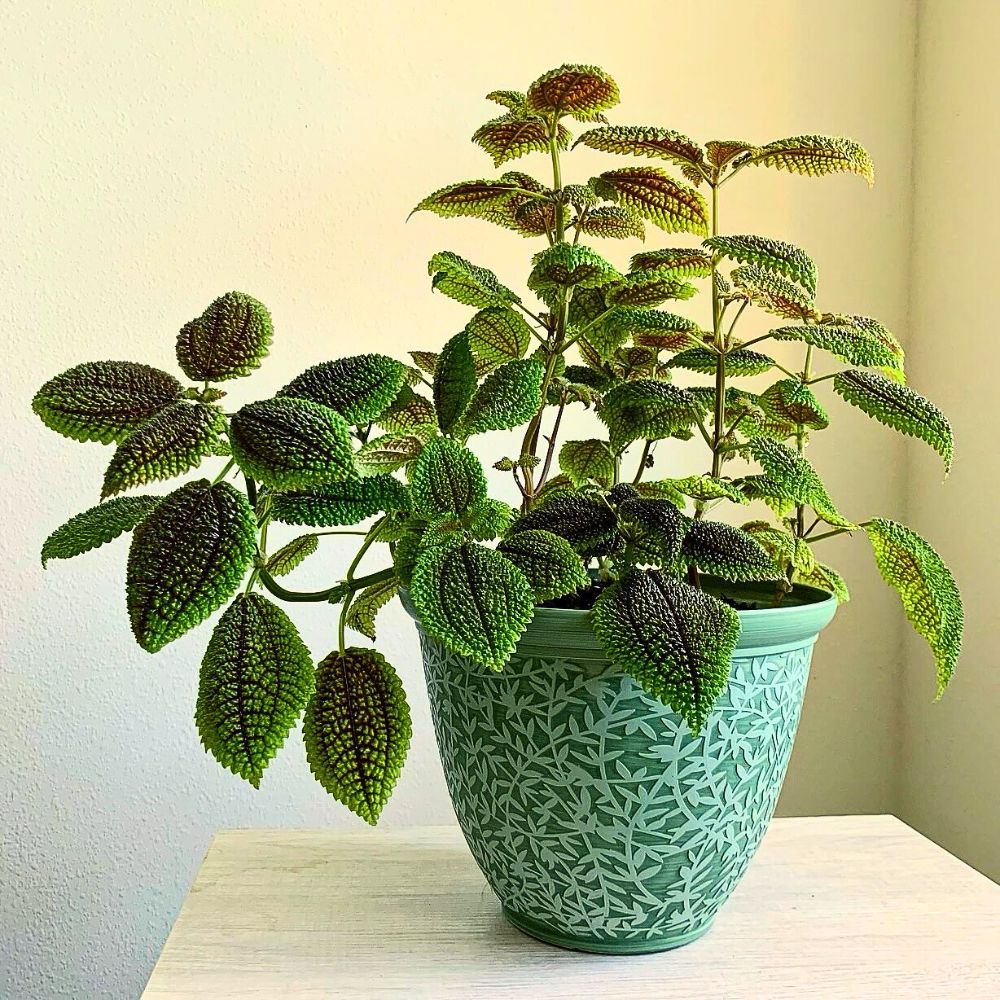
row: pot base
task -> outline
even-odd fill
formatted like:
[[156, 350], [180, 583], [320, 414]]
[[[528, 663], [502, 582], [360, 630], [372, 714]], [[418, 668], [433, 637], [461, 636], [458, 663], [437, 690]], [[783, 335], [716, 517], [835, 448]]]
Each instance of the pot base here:
[[513, 912], [505, 906], [501, 909], [508, 922], [522, 932], [539, 941], [565, 949], [596, 954], [619, 955], [651, 954], [677, 948], [697, 940], [711, 928], [714, 917], [695, 929], [684, 933], [651, 938], [638, 938], [634, 940], [599, 940], [569, 936], [550, 929], [540, 922]]

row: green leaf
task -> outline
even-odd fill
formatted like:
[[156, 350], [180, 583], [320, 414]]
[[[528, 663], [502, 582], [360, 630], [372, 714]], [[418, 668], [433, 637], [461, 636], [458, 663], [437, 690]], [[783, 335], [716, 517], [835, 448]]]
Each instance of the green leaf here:
[[433, 380], [433, 395], [439, 426], [443, 432], [447, 433], [454, 429], [460, 420], [475, 392], [477, 385], [475, 365], [471, 351], [467, 332], [463, 330], [451, 338], [444, 346], [439, 357]]
[[616, 105], [619, 100], [619, 91], [616, 83], [606, 72], [595, 66], [566, 64], [544, 74], [532, 83], [527, 92], [527, 105], [532, 110], [548, 116], [570, 115], [580, 121], [590, 121], [599, 118], [602, 112]]
[[514, 520], [516, 513], [510, 505], [501, 501], [487, 498], [472, 506], [465, 518], [470, 533], [475, 540], [490, 540], [505, 534]]
[[606, 554], [618, 544], [617, 522], [613, 511], [604, 501], [594, 497], [575, 493], [565, 490], [559, 490], [548, 495], [545, 500], [517, 519], [510, 529], [509, 537], [526, 530], [541, 530], [548, 531], [568, 541], [576, 551], [582, 555]]
[[439, 355], [435, 352], [423, 351], [409, 351], [410, 356], [419, 369], [428, 374], [433, 375], [435, 370]]
[[437, 433], [437, 429], [433, 424], [416, 425], [409, 433], [388, 434], [370, 440], [355, 453], [355, 463], [361, 476], [370, 476], [386, 472], [392, 472], [407, 466], [417, 458], [424, 446]]
[[437, 438], [428, 443], [414, 464], [411, 485], [414, 507], [423, 517], [453, 513], [461, 514], [486, 499], [487, 491], [484, 472], [478, 458], [470, 451], [451, 439]]
[[686, 528], [685, 520], [676, 505], [669, 499], [635, 497], [622, 500], [617, 507], [619, 519], [624, 525], [630, 540], [630, 544], [643, 557], [641, 561], [657, 562], [665, 566], [672, 566], [680, 551]]
[[695, 564], [702, 570], [726, 580], [737, 582], [776, 580], [778, 576], [773, 560], [767, 550], [752, 536], [735, 527], [721, 522], [698, 520], [691, 523], [682, 545], [682, 553], [686, 560]]
[[607, 442], [599, 439], [567, 440], [561, 447], [558, 460], [560, 468], [577, 488], [592, 480], [603, 486], [610, 486], [614, 478], [615, 464]]
[[592, 182], [599, 195], [634, 210], [660, 228], [669, 232], [689, 232], [707, 236], [708, 212], [704, 199], [695, 189], [680, 184], [660, 168], [648, 166], [635, 166], [603, 172]]
[[460, 426], [463, 433], [475, 434], [493, 430], [510, 429], [530, 420], [542, 405], [541, 386], [544, 375], [544, 366], [534, 359], [522, 359], [505, 363], [489, 374], [473, 396], [466, 409]]
[[633, 309], [618, 307], [610, 316], [606, 325], [620, 335], [623, 339], [632, 336], [637, 346], [645, 346], [660, 350], [676, 351], [701, 343], [702, 332], [697, 323], [687, 318], [668, 312], [652, 309]]
[[898, 592], [907, 617], [917, 632], [928, 642], [937, 662], [937, 697], [942, 695], [953, 674], [961, 649], [964, 626], [964, 611], [960, 593], [951, 572], [931, 546], [912, 529], [891, 520], [875, 518], [864, 526], [872, 546], [878, 568], [884, 580]]
[[482, 374], [506, 362], [523, 358], [532, 340], [532, 329], [519, 314], [506, 307], [491, 307], [479, 311], [474, 315], [465, 328], [470, 349], [478, 365], [478, 373]]
[[[481, 146], [492, 158], [495, 166], [535, 151], [546, 152], [551, 148], [548, 124], [543, 117], [516, 110], [510, 113], [486, 122], [472, 135], [472, 141]], [[558, 125], [556, 136], [557, 147], [562, 150], [568, 149], [570, 134], [564, 126]]]
[[518, 91], [508, 90], [495, 90], [486, 95], [486, 99], [502, 105], [512, 111], [521, 111], [525, 109], [527, 105], [526, 95]]
[[867, 367], [897, 367], [898, 361], [893, 353], [872, 337], [858, 328], [820, 324], [810, 324], [801, 326], [785, 327], [771, 331], [771, 336], [778, 341], [798, 341], [829, 352], [835, 357], [847, 363]]
[[543, 602], [573, 593], [589, 584], [589, 578], [580, 557], [566, 540], [550, 532], [542, 530], [525, 530], [517, 533], [500, 543], [498, 550], [512, 562], [524, 575], [533, 589], [536, 602]]
[[134, 529], [154, 510], [162, 498], [158, 496], [132, 496], [115, 498], [74, 516], [50, 534], [42, 545], [41, 559], [44, 568], [50, 559], [68, 559], [97, 548]]
[[181, 398], [183, 387], [173, 376], [146, 365], [130, 362], [101, 361], [80, 364], [46, 382], [33, 397], [32, 408], [46, 426], [66, 437], [82, 442], [95, 441], [106, 444], [120, 441], [145, 421]]
[[176, 350], [178, 363], [187, 377], [198, 382], [217, 382], [244, 376], [259, 368], [268, 351], [273, 335], [271, 316], [264, 305], [249, 295], [233, 291], [218, 298], [197, 318], [185, 324], [177, 335]]
[[625, 276], [606, 286], [604, 292], [608, 302], [616, 306], [627, 307], [648, 307], [655, 306], [669, 300], [684, 300], [692, 297], [696, 290], [693, 285], [665, 272], [644, 272], [640, 271]]
[[127, 573], [127, 605], [133, 632], [141, 648], [153, 653], [199, 624], [225, 603], [237, 589], [256, 550], [256, 518], [245, 496], [223, 481], [213, 485], [204, 479], [187, 484], [165, 497], [134, 531], [129, 554]]
[[203, 745], [223, 765], [258, 789], [263, 772], [285, 741], [313, 692], [314, 677], [311, 655], [285, 612], [258, 594], [238, 595], [217, 623], [201, 664], [195, 721]]
[[409, 385], [403, 385], [390, 406], [377, 417], [376, 423], [390, 434], [419, 434], [429, 425], [436, 425], [437, 417], [434, 405], [431, 401], [413, 391]]
[[661, 381], [639, 379], [618, 384], [605, 394], [600, 414], [602, 421], [609, 427], [612, 451], [617, 452], [630, 442], [641, 439], [657, 440], [670, 436], [673, 432], [690, 424], [697, 415], [697, 405], [694, 397], [684, 389]]
[[683, 495], [699, 501], [705, 502], [720, 499], [727, 499], [740, 504], [746, 504], [750, 502], [737, 486], [728, 480], [716, 478], [708, 475], [693, 475], [683, 478], [666, 480], [668, 484]]
[[593, 611], [593, 631], [613, 663], [631, 675], [647, 692], [681, 715], [695, 734], [701, 730], [715, 701], [728, 685], [731, 655], [741, 630], [735, 610], [703, 592], [676, 581], [657, 570], [632, 570], [619, 582], [604, 590]]
[[576, 223], [578, 229], [585, 235], [600, 238], [623, 239], [634, 237], [642, 240], [645, 236], [645, 226], [640, 215], [617, 205], [595, 207], [590, 209]]
[[278, 392], [276, 396], [304, 399], [326, 406], [342, 416], [349, 424], [364, 425], [376, 419], [390, 406], [405, 383], [406, 369], [401, 362], [382, 354], [364, 354], [321, 363], [306, 370]]
[[[773, 368], [775, 363], [773, 359], [766, 355], [746, 349], [734, 349], [727, 354], [725, 360], [726, 375], [735, 377], [760, 375]], [[712, 374], [716, 372], [719, 356], [717, 352], [706, 347], [697, 347], [684, 350], [674, 356], [667, 364], [671, 367], [680, 368], [705, 374]]]
[[387, 802], [404, 763], [412, 734], [410, 711], [399, 677], [391, 665], [375, 650], [352, 647], [344, 651], [330, 653], [317, 667], [315, 692], [307, 707], [303, 728], [303, 737], [310, 769], [324, 789], [358, 816], [374, 826]]
[[419, 556], [412, 576], [411, 595], [422, 625], [426, 631], [454, 651], [494, 670], [501, 670], [512, 652], [521, 633], [533, 616], [535, 593], [524, 575], [504, 554], [471, 542], [457, 544], [453, 542], [428, 548]]
[[292, 540], [271, 555], [268, 559], [265, 567], [270, 574], [277, 577], [287, 575], [293, 571], [307, 558], [318, 550], [319, 544], [319, 537], [314, 534], [304, 534]]
[[518, 185], [496, 180], [477, 179], [451, 184], [437, 190], [420, 201], [411, 212], [430, 211], [442, 217], [488, 217], [499, 203], [517, 192]]
[[836, 172], [850, 172], [866, 178], [870, 186], [874, 184], [874, 170], [870, 155], [859, 143], [847, 138], [816, 135], [801, 135], [776, 140], [749, 152], [737, 166], [750, 165], [769, 166], [799, 174], [816, 176]]
[[434, 254], [428, 265], [428, 272], [432, 277], [432, 288], [464, 304], [480, 308], [495, 306], [504, 306], [520, 300], [511, 290], [502, 285], [492, 271], [476, 266], [449, 250]]
[[777, 421], [820, 430], [829, 426], [829, 418], [827, 412], [808, 386], [799, 379], [785, 378], [767, 388], [758, 398], [758, 404], [766, 415]]
[[734, 269], [731, 274], [732, 281], [742, 296], [763, 310], [783, 317], [800, 320], [819, 319], [821, 314], [815, 309], [811, 295], [797, 285], [772, 271], [753, 265], [743, 265]]
[[739, 263], [755, 265], [769, 271], [775, 271], [799, 285], [813, 297], [816, 292], [817, 273], [815, 263], [801, 249], [782, 241], [755, 235], [712, 236], [704, 241], [705, 245], [722, 256]]
[[834, 390], [847, 401], [887, 426], [928, 443], [944, 459], [946, 474], [950, 469], [953, 453], [953, 434], [949, 420], [932, 402], [913, 390], [875, 372], [851, 370], [836, 375], [833, 380]]
[[356, 595], [350, 605], [346, 618], [346, 625], [374, 641], [376, 637], [376, 620], [379, 610], [383, 607], [398, 593], [399, 582], [394, 576], [366, 588]]
[[270, 511], [271, 519], [280, 523], [318, 527], [346, 526], [356, 524], [378, 513], [410, 509], [409, 490], [401, 483], [388, 474], [378, 474], [361, 479], [347, 479], [320, 485], [307, 490], [277, 493], [272, 497]]
[[631, 257], [630, 267], [632, 271], [650, 271], [663, 272], [679, 278], [694, 277], [710, 277], [712, 269], [712, 260], [710, 255], [700, 250], [688, 248], [664, 248], [651, 251], [644, 251]]
[[127, 489], [154, 481], [172, 478], [198, 466], [205, 457], [211, 454], [225, 427], [225, 417], [216, 405], [179, 401], [160, 411], [129, 434], [118, 447], [105, 473], [101, 495], [103, 499]]
[[849, 591], [846, 583], [838, 572], [832, 568], [823, 564], [816, 563], [810, 572], [797, 573], [795, 578], [796, 582], [819, 588], [833, 593], [839, 603], [847, 603], [850, 599]]
[[554, 301], [553, 294], [562, 289], [577, 286], [588, 288], [598, 287], [621, 276], [611, 264], [590, 248], [579, 244], [557, 243], [534, 256], [532, 270], [527, 281], [528, 287], [547, 302]]
[[783, 576], [795, 559], [796, 545], [797, 539], [790, 532], [777, 528], [765, 521], [752, 521], [742, 525], [741, 530], [755, 539], [770, 555], [778, 572]]
[[274, 489], [298, 489], [355, 476], [349, 429], [343, 416], [326, 406], [303, 398], [285, 396], [249, 404], [241, 408], [230, 420], [230, 437], [234, 455], [241, 469], [254, 479]]
[[682, 167], [699, 167], [704, 160], [702, 147], [684, 134], [667, 129], [648, 126], [607, 126], [595, 128], [577, 137], [574, 147], [581, 145], [604, 152], [664, 159]]

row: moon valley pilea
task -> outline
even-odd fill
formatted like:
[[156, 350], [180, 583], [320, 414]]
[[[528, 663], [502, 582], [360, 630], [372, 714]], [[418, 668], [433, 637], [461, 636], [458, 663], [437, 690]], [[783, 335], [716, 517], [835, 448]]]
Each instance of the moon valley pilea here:
[[[846, 584], [820, 554], [824, 539], [859, 531], [870, 541], [879, 570], [935, 656], [939, 693], [952, 677], [961, 642], [964, 613], [953, 577], [929, 544], [904, 525], [879, 517], [856, 521], [837, 508], [805, 453], [811, 434], [827, 429], [832, 395], [897, 431], [925, 440], [950, 465], [952, 430], [939, 409], [905, 384], [903, 348], [881, 322], [817, 304], [817, 268], [804, 251], [772, 237], [719, 232], [719, 201], [747, 174], [772, 168], [810, 176], [846, 171], [873, 182], [869, 153], [851, 140], [805, 134], [760, 144], [733, 138], [700, 143], [664, 127], [610, 125], [604, 115], [619, 102], [616, 82], [595, 66], [562, 66], [520, 91], [490, 93], [504, 111], [473, 134], [497, 167], [533, 152], [550, 173], [509, 172], [444, 186], [415, 207], [447, 218], [472, 217], [534, 241], [525, 291], [507, 288], [493, 272], [448, 250], [430, 260], [431, 288], [469, 308], [464, 327], [437, 351], [415, 350], [411, 365], [381, 354], [351, 356], [310, 367], [271, 398], [227, 412], [222, 385], [257, 370], [272, 341], [271, 315], [255, 298], [231, 291], [180, 329], [177, 360], [186, 380], [135, 362], [90, 362], [59, 375], [39, 389], [33, 408], [47, 426], [75, 440], [114, 444], [99, 503], [57, 529], [43, 544], [42, 561], [71, 557], [132, 531], [127, 570], [127, 607], [136, 640], [153, 653], [223, 608], [202, 661], [195, 720], [203, 743], [220, 762], [255, 785], [303, 711], [309, 766], [328, 792], [374, 824], [400, 771], [411, 735], [409, 709], [396, 671], [375, 649], [347, 644], [348, 628], [375, 640], [376, 612], [404, 586], [425, 630], [459, 655], [501, 671], [538, 604], [592, 609], [593, 631], [611, 659], [698, 731], [725, 685], [740, 625], [726, 582], [773, 581], [775, 605], [800, 581], [849, 599]], [[298, 592], [279, 582], [335, 533], [359, 534], [361, 544], [341, 580], [319, 592]], [[339, 643], [318, 665], [277, 601], [339, 604]], [[483, 464], [469, 446], [472, 436], [499, 430], [515, 432], [493, 467], [506, 473], [517, 509], [488, 493]], [[592, 241], [638, 241], [656, 232], [689, 234], [682, 244], [639, 249], [623, 268], [592, 248]], [[706, 451], [682, 471], [656, 461], [658, 443], [688, 439]], [[590, 179], [565, 177], [565, 152], [577, 146], [609, 155]], [[560, 440], [559, 428], [570, 407], [595, 413], [591, 438]], [[160, 497], [131, 491], [190, 472], [208, 460], [220, 466]], [[315, 528], [272, 552], [267, 535], [272, 523]], [[798, 360], [781, 362], [767, 350], [782, 341], [801, 345]], [[746, 338], [740, 322], [758, 310], [771, 327]], [[700, 290], [704, 304], [689, 317], [672, 310]], [[376, 569], [361, 566], [378, 549], [384, 553]]]

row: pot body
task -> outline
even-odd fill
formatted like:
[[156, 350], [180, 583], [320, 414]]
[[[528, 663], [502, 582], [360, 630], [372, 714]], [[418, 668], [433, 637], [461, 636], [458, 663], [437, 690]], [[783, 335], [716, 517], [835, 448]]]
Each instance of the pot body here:
[[625, 954], [663, 950], [689, 942], [704, 933], [745, 872], [771, 819], [792, 749], [816, 635], [833, 616], [836, 600], [821, 591], [797, 587], [788, 606], [740, 613], [742, 634], [732, 660], [730, 682], [699, 736], [694, 736], [684, 721], [608, 661], [595, 640], [587, 612], [539, 609], [502, 673], [493, 672], [451, 652], [419, 628], [427, 684], [438, 746], [453, 806], [470, 850], [513, 925], [546, 942], [586, 951]]

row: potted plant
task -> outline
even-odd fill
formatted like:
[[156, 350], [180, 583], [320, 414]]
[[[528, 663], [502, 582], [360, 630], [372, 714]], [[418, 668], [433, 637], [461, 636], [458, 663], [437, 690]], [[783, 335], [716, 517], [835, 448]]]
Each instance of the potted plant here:
[[[488, 94], [505, 109], [473, 135], [497, 166], [533, 151], [549, 157], [552, 174], [544, 180], [520, 171], [448, 185], [416, 205], [444, 217], [475, 217], [535, 240], [525, 294], [508, 288], [489, 270], [446, 250], [430, 259], [433, 289], [469, 307], [468, 324], [437, 351], [414, 350], [411, 365], [377, 353], [330, 360], [304, 371], [271, 398], [227, 411], [223, 384], [258, 369], [273, 339], [270, 314], [255, 298], [231, 291], [179, 330], [176, 358], [188, 383], [133, 361], [84, 363], [48, 381], [33, 400], [45, 424], [71, 439], [115, 444], [98, 505], [70, 519], [43, 543], [42, 562], [78, 555], [131, 531], [126, 604], [137, 643], [153, 653], [223, 608], [202, 661], [195, 718], [201, 741], [220, 763], [255, 785], [303, 712], [307, 760], [324, 789], [374, 825], [400, 772], [411, 736], [409, 709], [397, 673], [374, 647], [348, 643], [348, 628], [374, 641], [377, 611], [398, 593], [417, 622], [438, 743], [455, 809], [473, 854], [514, 924], [543, 940], [585, 950], [628, 954], [674, 947], [702, 934], [741, 876], [770, 820], [794, 739], [813, 642], [849, 592], [820, 554], [822, 540], [857, 531], [870, 539], [878, 567], [936, 658], [939, 695], [953, 674], [962, 637], [962, 605], [953, 577], [932, 548], [910, 528], [879, 517], [856, 522], [838, 510], [805, 454], [810, 435], [827, 428], [826, 389], [887, 426], [926, 441], [950, 464], [953, 434], [944, 415], [906, 384], [902, 346], [880, 322], [816, 305], [817, 269], [804, 251], [771, 237], [719, 233], [722, 188], [757, 167], [815, 175], [844, 170], [874, 180], [869, 154], [851, 140], [806, 135], [759, 144], [736, 139], [700, 143], [665, 128], [610, 125], [604, 115], [619, 101], [615, 81], [595, 66], [563, 66], [540, 77], [526, 91]], [[283, 579], [338, 531], [361, 538], [343, 578], [317, 593], [290, 589]], [[279, 601], [339, 604], [338, 645], [316, 665]], [[622, 269], [591, 248], [593, 240], [643, 239], [649, 227], [701, 239], [638, 251]], [[489, 494], [484, 466], [468, 444], [474, 435], [513, 431], [506, 454], [490, 454], [518, 507]], [[574, 145], [625, 157], [587, 181], [564, 179], [563, 156]], [[702, 452], [685, 470], [657, 462], [657, 444], [668, 439], [691, 440]], [[566, 409], [594, 412], [592, 437], [563, 440], [559, 430]], [[162, 496], [132, 491], [192, 471], [209, 459], [217, 468]], [[744, 340], [739, 321], [749, 309], [773, 316], [770, 331]], [[707, 300], [695, 320], [662, 307], [692, 297], [700, 285]], [[272, 523], [309, 529], [275, 551], [267, 540]], [[783, 364], [765, 351], [777, 341], [800, 344], [801, 361]], [[375, 569], [362, 564], [376, 548], [385, 554]]]

